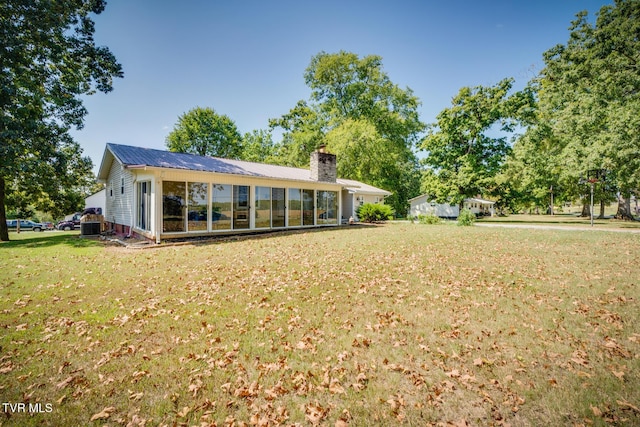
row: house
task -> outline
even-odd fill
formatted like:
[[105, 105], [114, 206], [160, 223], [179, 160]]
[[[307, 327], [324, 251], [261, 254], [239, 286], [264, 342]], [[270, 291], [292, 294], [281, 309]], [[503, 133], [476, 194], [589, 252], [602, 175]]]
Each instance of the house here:
[[[451, 205], [447, 203], [438, 203], [425, 194], [409, 200], [410, 206], [409, 216], [416, 217], [420, 215], [432, 215], [444, 218], [456, 219], [459, 214], [459, 207], [456, 205]], [[489, 215], [493, 216], [495, 214], [494, 209], [495, 202], [478, 198], [466, 198], [463, 203], [463, 208], [467, 208], [478, 216]]]
[[479, 198], [469, 198], [464, 200], [464, 208], [466, 208], [478, 216], [495, 216], [495, 211], [494, 207], [495, 203], [494, 201], [487, 200]]
[[454, 219], [458, 217], [459, 213], [459, 207], [456, 205], [452, 205], [445, 203], [438, 203], [432, 200], [426, 194], [411, 199], [409, 200], [410, 206], [410, 217], [417, 217], [421, 215], [431, 215], [446, 218]]
[[108, 143], [98, 173], [98, 179], [106, 184], [104, 217], [108, 228], [119, 234], [135, 234], [158, 242], [163, 239], [247, 232], [248, 231], [340, 225], [353, 215], [355, 206], [362, 200], [382, 200], [390, 192], [356, 181], [339, 179], [336, 175], [336, 156], [325, 152], [322, 148], [311, 154], [310, 169], [295, 168], [181, 153]]
[[104, 212], [105, 208], [106, 196], [106, 189], [103, 189], [85, 198], [85, 209], [92, 208], [99, 208], [100, 212]]

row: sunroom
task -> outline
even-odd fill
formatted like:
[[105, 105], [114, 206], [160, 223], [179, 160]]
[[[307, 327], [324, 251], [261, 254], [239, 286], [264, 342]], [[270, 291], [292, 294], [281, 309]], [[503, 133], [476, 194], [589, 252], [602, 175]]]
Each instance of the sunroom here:
[[[360, 186], [370, 191], [372, 187], [353, 181], [343, 182], [335, 176], [336, 157], [321, 150], [311, 153], [311, 170], [200, 156], [114, 144], [107, 144], [98, 176], [106, 185], [105, 222], [116, 234], [139, 235], [158, 242], [162, 239], [204, 235], [237, 233], [275, 229], [327, 226], [336, 226], [346, 221], [343, 212], [342, 202], [346, 193], [352, 192]], [[389, 194], [384, 190], [378, 189], [381, 195]]]

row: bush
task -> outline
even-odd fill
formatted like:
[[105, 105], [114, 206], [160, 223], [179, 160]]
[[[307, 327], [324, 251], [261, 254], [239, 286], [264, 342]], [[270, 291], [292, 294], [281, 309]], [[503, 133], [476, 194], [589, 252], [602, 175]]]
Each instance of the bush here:
[[439, 224], [443, 221], [442, 220], [441, 218], [435, 215], [431, 214], [427, 215], [422, 214], [418, 216], [418, 220], [420, 224]]
[[475, 214], [468, 209], [462, 209], [460, 212], [457, 220], [457, 224], [461, 226], [471, 226], [475, 223], [476, 218]]
[[360, 206], [357, 210], [357, 215], [360, 221], [369, 223], [378, 222], [382, 222], [393, 218], [394, 211], [390, 206], [382, 204], [374, 204], [368, 203]]

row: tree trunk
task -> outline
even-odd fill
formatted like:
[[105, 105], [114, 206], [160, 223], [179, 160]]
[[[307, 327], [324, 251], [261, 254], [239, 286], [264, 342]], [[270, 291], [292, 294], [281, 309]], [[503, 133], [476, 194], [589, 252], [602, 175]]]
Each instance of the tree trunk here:
[[618, 195], [618, 207], [617, 212], [615, 216], [616, 219], [629, 220], [635, 220], [631, 212], [630, 197], [624, 197], [621, 192]]
[[6, 221], [5, 198], [5, 181], [3, 176], [0, 176], [0, 241], [9, 241], [8, 229]]
[[605, 217], [605, 201], [603, 200], [601, 200], [600, 205], [600, 213], [598, 217], [598, 219], [604, 219]]
[[580, 217], [590, 217], [590, 205], [585, 203], [584, 205], [583, 203], [582, 211], [580, 215]]

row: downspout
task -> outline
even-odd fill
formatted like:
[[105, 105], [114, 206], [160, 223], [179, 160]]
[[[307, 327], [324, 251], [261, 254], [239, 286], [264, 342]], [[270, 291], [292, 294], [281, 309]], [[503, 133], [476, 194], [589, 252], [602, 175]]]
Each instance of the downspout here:
[[126, 238], [131, 238], [133, 232], [133, 228], [135, 223], [135, 218], [134, 214], [135, 206], [135, 186], [137, 182], [137, 176], [133, 179], [132, 184], [132, 198], [133, 198], [132, 202], [130, 206], [130, 213], [131, 223], [129, 232]]

